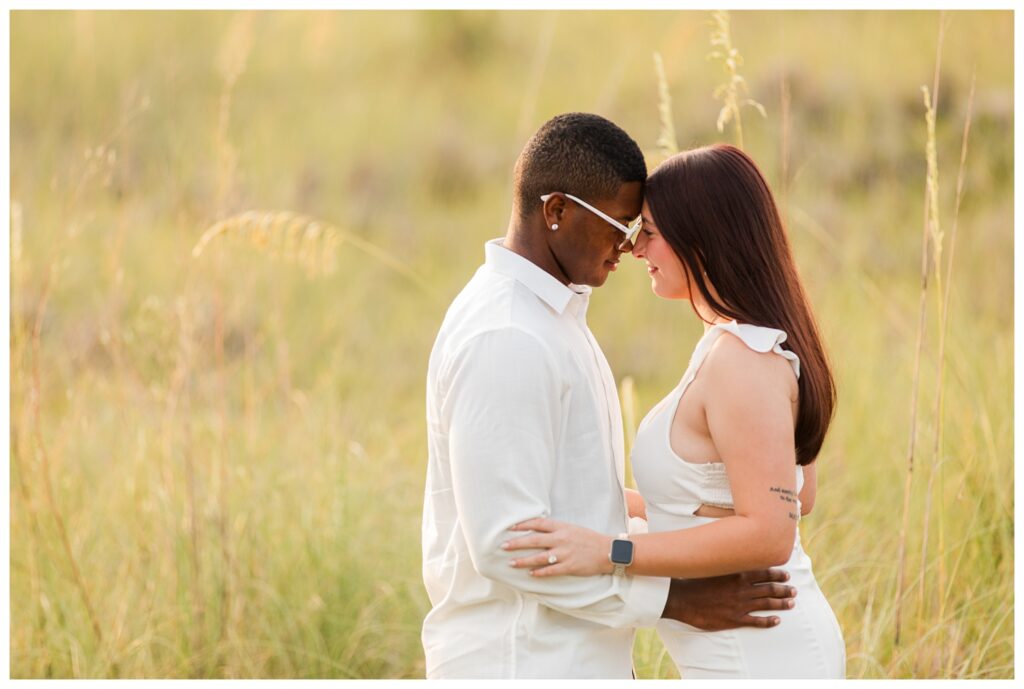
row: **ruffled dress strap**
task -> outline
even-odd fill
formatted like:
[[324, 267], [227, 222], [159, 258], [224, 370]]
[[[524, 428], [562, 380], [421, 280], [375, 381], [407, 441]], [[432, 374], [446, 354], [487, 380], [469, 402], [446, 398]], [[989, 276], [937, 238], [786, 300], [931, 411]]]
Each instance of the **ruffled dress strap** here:
[[755, 351], [765, 353], [770, 351], [779, 355], [786, 359], [790, 364], [798, 378], [800, 374], [800, 364], [799, 357], [793, 352], [780, 347], [787, 339], [787, 333], [782, 330], [748, 324], [739, 324], [734, 320], [714, 325], [707, 331], [695, 351], [694, 359], [699, 351], [701, 361], [705, 357], [711, 346], [722, 332], [729, 332], [739, 338], [751, 349]]

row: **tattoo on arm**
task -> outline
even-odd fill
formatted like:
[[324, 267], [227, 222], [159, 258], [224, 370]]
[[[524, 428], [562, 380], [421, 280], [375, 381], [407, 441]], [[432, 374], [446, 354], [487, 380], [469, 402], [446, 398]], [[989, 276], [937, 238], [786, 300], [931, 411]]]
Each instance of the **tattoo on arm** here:
[[[769, 492], [776, 494], [781, 501], [786, 503], [795, 505], [798, 504], [798, 499], [797, 495], [794, 491], [785, 489], [780, 487], [770, 487]], [[792, 512], [788, 512], [788, 517], [794, 520], [799, 520], [799, 516]]]

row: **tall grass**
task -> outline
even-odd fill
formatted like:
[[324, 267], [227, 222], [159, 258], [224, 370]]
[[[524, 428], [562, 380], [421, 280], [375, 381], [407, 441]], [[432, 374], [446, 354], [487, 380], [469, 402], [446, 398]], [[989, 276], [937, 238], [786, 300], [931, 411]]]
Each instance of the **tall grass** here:
[[736, 144], [740, 149], [744, 146], [741, 108], [745, 106], [754, 107], [763, 117], [767, 116], [764, 106], [752, 99], [741, 97], [747, 90], [746, 79], [739, 74], [739, 69], [743, 62], [742, 56], [734, 46], [732, 40], [730, 16], [728, 11], [720, 10], [712, 13], [713, 30], [709, 41], [713, 49], [708, 55], [708, 59], [721, 60], [726, 80], [717, 86], [713, 94], [715, 98], [723, 101], [723, 105], [719, 113], [716, 125], [719, 132], [723, 132], [727, 124], [733, 122], [736, 135]]
[[[925, 110], [926, 130], [926, 158], [927, 164], [921, 256], [920, 293], [913, 379], [911, 383], [911, 402], [910, 429], [907, 454], [907, 470], [904, 488], [903, 517], [900, 535], [897, 577], [898, 582], [895, 621], [894, 645], [899, 646], [901, 633], [903, 602], [905, 588], [906, 542], [910, 517], [910, 504], [917, 430], [918, 393], [920, 386], [920, 372], [925, 335], [927, 296], [929, 280], [929, 254], [935, 254], [935, 265], [939, 263], [938, 255], [941, 251], [941, 234], [939, 228], [938, 187], [938, 170], [936, 156], [935, 129], [936, 105], [939, 90], [941, 66], [941, 52], [946, 26], [940, 21], [940, 25], [932, 90], [922, 87]], [[924, 524], [925, 536], [922, 540], [921, 566], [926, 563], [928, 516], [931, 494], [929, 490], [926, 504]], [[924, 584], [924, 571], [920, 579], [918, 606], [922, 607]]]
[[[963, 194], [970, 128], [974, 102], [976, 75], [972, 74], [970, 91], [968, 96], [962, 136], [953, 215], [953, 227], [950, 238], [950, 246], [945, 273], [946, 277], [939, 318], [938, 366], [936, 387], [937, 392], [934, 410], [935, 425], [933, 453], [939, 469], [939, 493], [943, 494], [945, 458], [943, 454], [944, 398], [946, 342], [949, 317], [949, 303], [960, 208]], [[938, 546], [941, 557], [937, 590], [938, 606], [937, 618], [941, 624], [945, 617], [947, 598], [947, 570], [945, 556], [945, 532], [943, 514], [939, 512], [939, 541]], [[947, 654], [948, 661], [943, 669], [947, 673], [952, 671], [952, 660], [955, 656], [955, 647], [940, 652], [940, 662], [943, 652]], [[943, 625], [940, 635], [940, 643], [944, 643], [945, 629]]]
[[[720, 72], [705, 61], [707, 13], [578, 13], [554, 15], [543, 13], [13, 13], [11, 19], [11, 672], [13, 677], [416, 677], [424, 674], [419, 628], [429, 606], [418, 572], [425, 436], [422, 400], [427, 355], [447, 303], [482, 261], [482, 242], [504, 231], [517, 126], [531, 130], [552, 114], [606, 101], [608, 115], [653, 150], [667, 120], [682, 148], [716, 141]], [[743, 121], [743, 144], [765, 170], [783, 170], [791, 241], [836, 365], [841, 404], [820, 461], [820, 500], [800, 528], [818, 578], [844, 629], [851, 677], [1010, 677], [1013, 671], [1012, 379], [1012, 157], [1012, 58], [1002, 13], [952, 13], [934, 136], [938, 164], [959, 147], [962, 160], [945, 251], [941, 316], [930, 318], [920, 365], [919, 409], [940, 409], [941, 430], [922, 412], [918, 432], [943, 459], [931, 483], [933, 536], [922, 559], [927, 481], [912, 484], [900, 645], [893, 644], [903, 469], [892, 454], [905, 445], [918, 294], [914, 273], [923, 145], [918, 84], [933, 68], [935, 14], [730, 13], [730, 41], [743, 49], [748, 96], [781, 115]], [[687, 309], [651, 297], [645, 274], [628, 262], [592, 299], [588, 319], [620, 380], [630, 426], [677, 382], [699, 332]], [[676, 671], [651, 629], [642, 631], [635, 652], [641, 677], [672, 677]], [[970, 157], [958, 117], [971, 102]], [[671, 79], [652, 76], [651, 53], [658, 52]], [[977, 97], [969, 98], [970, 66], [977, 62]]]
[[662, 57], [659, 53], [654, 53], [654, 59], [658, 88], [658, 106], [660, 126], [660, 131], [657, 142], [658, 149], [666, 158], [676, 154], [679, 150], [673, 119], [671, 96]]

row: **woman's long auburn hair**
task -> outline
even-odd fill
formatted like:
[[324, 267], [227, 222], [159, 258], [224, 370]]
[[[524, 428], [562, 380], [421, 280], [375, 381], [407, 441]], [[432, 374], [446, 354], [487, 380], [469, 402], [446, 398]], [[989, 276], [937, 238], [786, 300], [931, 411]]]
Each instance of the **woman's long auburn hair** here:
[[[817, 326], [794, 263], [784, 228], [770, 189], [755, 162], [735, 146], [720, 144], [678, 153], [664, 162], [648, 177], [644, 195], [657, 228], [687, 268], [691, 291], [695, 285], [714, 312], [738, 322], [784, 330], [788, 337], [782, 347], [794, 352], [800, 359], [798, 410], [795, 428], [796, 463], [806, 466], [816, 459], [829, 426], [836, 401], [835, 384]], [[712, 297], [707, 281], [712, 284], [721, 300]]]

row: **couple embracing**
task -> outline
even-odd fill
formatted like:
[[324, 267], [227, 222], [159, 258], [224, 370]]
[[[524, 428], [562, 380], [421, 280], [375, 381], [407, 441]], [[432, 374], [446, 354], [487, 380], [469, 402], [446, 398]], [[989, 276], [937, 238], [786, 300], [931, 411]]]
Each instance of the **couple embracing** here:
[[[507, 235], [485, 243], [485, 262], [451, 304], [431, 352], [427, 381], [428, 462], [423, 520], [423, 576], [432, 607], [422, 626], [428, 678], [631, 678], [634, 629], [654, 626], [683, 678], [768, 677], [839, 678], [846, 672], [842, 634], [800, 544], [798, 522], [813, 506], [816, 487], [814, 463], [832, 417], [836, 391], [821, 339], [799, 279], [771, 192], [755, 163], [739, 149], [721, 144], [677, 154], [648, 175], [641, 149], [620, 127], [597, 115], [570, 113], [549, 120], [529, 140], [516, 162], [513, 209]], [[625, 252], [645, 262], [656, 296], [688, 302], [705, 327], [678, 385], [648, 413], [638, 429], [631, 459], [639, 493], [624, 488], [623, 432], [615, 378], [585, 319], [592, 288], [603, 285]]]

